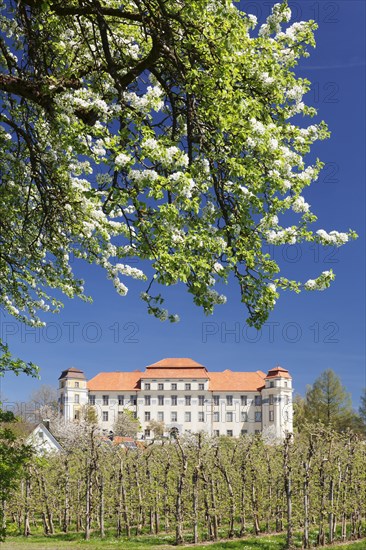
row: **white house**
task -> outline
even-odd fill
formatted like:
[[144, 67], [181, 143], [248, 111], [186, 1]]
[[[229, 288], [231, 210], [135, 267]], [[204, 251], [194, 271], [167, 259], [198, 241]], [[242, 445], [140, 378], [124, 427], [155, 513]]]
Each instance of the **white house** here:
[[52, 452], [58, 452], [62, 451], [62, 447], [60, 444], [49, 430], [49, 428], [43, 423], [39, 423], [34, 427], [25, 440], [25, 444], [32, 445], [38, 455], [48, 454]]
[[164, 422], [167, 435], [173, 431], [181, 433], [187, 431], [194, 432], [205, 431], [212, 435], [227, 435], [236, 437], [240, 435], [266, 432], [277, 438], [283, 438], [286, 433], [291, 433], [293, 428], [292, 379], [288, 371], [278, 366], [265, 373], [261, 371], [245, 372], [226, 370], [222, 372], [209, 372], [206, 367], [189, 358], [167, 358], [146, 367], [145, 371], [121, 372], [101, 372], [88, 381], [82, 371], [72, 368], [63, 371], [59, 379], [59, 400], [61, 412], [66, 420], [79, 419], [81, 406], [89, 404], [95, 408], [100, 426], [107, 431], [113, 430], [113, 426], [119, 414], [125, 409], [132, 411], [139, 420], [142, 428], [140, 436], [149, 440], [153, 435], [148, 425], [152, 419]]

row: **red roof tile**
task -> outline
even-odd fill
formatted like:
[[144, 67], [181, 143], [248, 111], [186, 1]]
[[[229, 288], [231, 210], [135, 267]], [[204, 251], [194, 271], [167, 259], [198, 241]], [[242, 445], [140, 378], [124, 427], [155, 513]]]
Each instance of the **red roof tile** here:
[[157, 369], [159, 368], [147, 369], [141, 376], [142, 379], [173, 378], [176, 379], [194, 379], [203, 378], [208, 379], [210, 375], [204, 367], [198, 368], [185, 368], [182, 367], [178, 368], [165, 368]]
[[250, 372], [234, 372], [230, 370], [226, 370], [222, 372], [209, 372], [210, 381], [209, 388], [212, 391], [257, 391], [264, 386], [264, 382], [266, 375], [262, 371]]
[[157, 369], [166, 368], [170, 369], [185, 368], [205, 368], [203, 365], [198, 363], [190, 358], [166, 358], [157, 362], [146, 367], [148, 369], [152, 369], [159, 368]]
[[98, 374], [87, 383], [88, 389], [92, 391], [113, 391], [128, 390], [133, 391], [140, 388], [141, 371], [135, 371], [133, 372], [103, 372]]

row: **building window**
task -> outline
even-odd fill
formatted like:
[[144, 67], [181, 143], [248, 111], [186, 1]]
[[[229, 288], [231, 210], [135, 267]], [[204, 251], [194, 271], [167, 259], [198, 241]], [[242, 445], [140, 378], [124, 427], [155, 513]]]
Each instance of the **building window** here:
[[247, 422], [248, 420], [248, 413], [244, 411], [242, 411], [241, 414], [241, 422]]
[[288, 422], [289, 418], [288, 411], [284, 411], [284, 421], [287, 422]]
[[171, 422], [177, 422], [177, 413], [178, 412], [175, 411], [171, 412]]
[[241, 435], [243, 436], [247, 434], [248, 432], [248, 430], [244, 429], [241, 430]]
[[233, 413], [231, 412], [227, 412], [226, 415], [226, 422], [233, 422]]
[[270, 388], [273, 388], [274, 386], [274, 381], [270, 381]]
[[151, 387], [150, 383], [145, 383], [144, 385], [144, 389], [146, 390], [150, 390], [151, 388]]
[[185, 396], [185, 404], [186, 406], [190, 406], [191, 404], [191, 396]]
[[75, 403], [79, 403], [80, 402], [80, 398], [79, 394], [75, 394], [74, 398], [75, 396]]
[[136, 405], [137, 403], [137, 396], [135, 395], [130, 395], [130, 401], [132, 405]]
[[95, 395], [89, 395], [89, 404], [91, 405], [95, 405]]
[[274, 398], [273, 394], [270, 394], [269, 397], [269, 405], [273, 405], [274, 403]]
[[185, 412], [185, 422], [191, 422], [191, 413], [189, 412]]
[[125, 396], [123, 395], [119, 395], [118, 398], [118, 405], [123, 406], [125, 403]]
[[262, 413], [260, 412], [255, 412], [255, 422], [261, 422], [262, 418]]
[[163, 422], [164, 420], [164, 412], [162, 411], [158, 411], [157, 415], [157, 419], [159, 422]]
[[217, 437], [220, 436], [220, 431], [218, 430], [214, 430], [213, 433], [213, 435]]
[[247, 396], [245, 395], [241, 395], [241, 405], [243, 406], [247, 406]]
[[219, 422], [220, 420], [220, 416], [218, 411], [217, 411], [213, 413], [213, 421], [215, 422]]
[[171, 390], [176, 391], [177, 389], [177, 383], [172, 383], [171, 386]]
[[186, 391], [190, 391], [191, 389], [191, 384], [189, 383], [185, 383], [185, 389]]
[[226, 406], [227, 404], [230, 408], [233, 403], [233, 396], [231, 395], [227, 395], [226, 398]]
[[144, 402], [145, 406], [150, 406], [151, 404], [151, 396], [149, 395], [145, 395], [144, 398]]
[[158, 390], [164, 390], [164, 384], [162, 383], [158, 383]]
[[255, 432], [255, 434], [260, 434], [261, 433], [260, 430], [256, 429]]
[[103, 395], [102, 398], [102, 402], [103, 406], [108, 406], [109, 404], [109, 395]]
[[260, 395], [256, 395], [255, 398], [255, 406], [261, 406], [261, 397]]
[[284, 381], [284, 387], [287, 388], [288, 386], [288, 385], [287, 381]]
[[285, 398], [285, 405], [288, 405], [289, 403], [289, 396], [286, 395]]
[[198, 404], [199, 406], [203, 406], [204, 404], [205, 397], [203, 395], [199, 395], [198, 398]]
[[102, 415], [102, 419], [104, 422], [108, 421], [108, 411], [103, 411]]
[[198, 389], [199, 391], [203, 391], [204, 389], [204, 383], [199, 383], [198, 385]]
[[144, 433], [145, 437], [146, 438], [150, 438], [151, 433], [150, 429], [145, 429]]
[[214, 406], [219, 406], [220, 398], [220, 396], [218, 395], [214, 395], [213, 398]]
[[232, 437], [233, 435], [233, 430], [227, 430], [226, 434], [228, 434], [226, 435]]
[[200, 411], [198, 413], [198, 421], [200, 422], [204, 422], [204, 412]]
[[171, 406], [177, 406], [177, 397], [176, 395], [172, 395], [171, 398]]
[[80, 386], [79, 387], [79, 382], [76, 381], [75, 384], [75, 388], [79, 388]]
[[272, 421], [270, 422], [274, 421], [274, 411], [269, 411], [269, 421]]
[[150, 421], [151, 419], [151, 413], [149, 411], [145, 411], [144, 415], [145, 421]]
[[158, 397], [158, 404], [159, 406], [163, 406], [164, 404], [164, 396], [160, 395]]

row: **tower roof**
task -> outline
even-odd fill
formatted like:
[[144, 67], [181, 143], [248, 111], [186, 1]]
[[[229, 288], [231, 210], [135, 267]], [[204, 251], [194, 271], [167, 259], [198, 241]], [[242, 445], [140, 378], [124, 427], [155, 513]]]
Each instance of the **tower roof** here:
[[69, 368], [63, 371], [62, 372], [59, 378], [60, 379], [66, 378], [71, 379], [81, 379], [85, 380], [86, 378], [84, 372], [74, 367]]
[[285, 369], [278, 365], [272, 369], [269, 370], [267, 375], [265, 379], [279, 377], [287, 378], [291, 379], [291, 377], [288, 371], [288, 370]]

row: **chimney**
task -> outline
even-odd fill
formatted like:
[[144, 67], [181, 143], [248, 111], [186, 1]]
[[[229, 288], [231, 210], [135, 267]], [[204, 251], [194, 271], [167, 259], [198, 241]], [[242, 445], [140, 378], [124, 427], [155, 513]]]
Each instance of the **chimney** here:
[[43, 425], [47, 428], [45, 429], [50, 430], [50, 420], [48, 419], [43, 419], [42, 424], [43, 422]]

